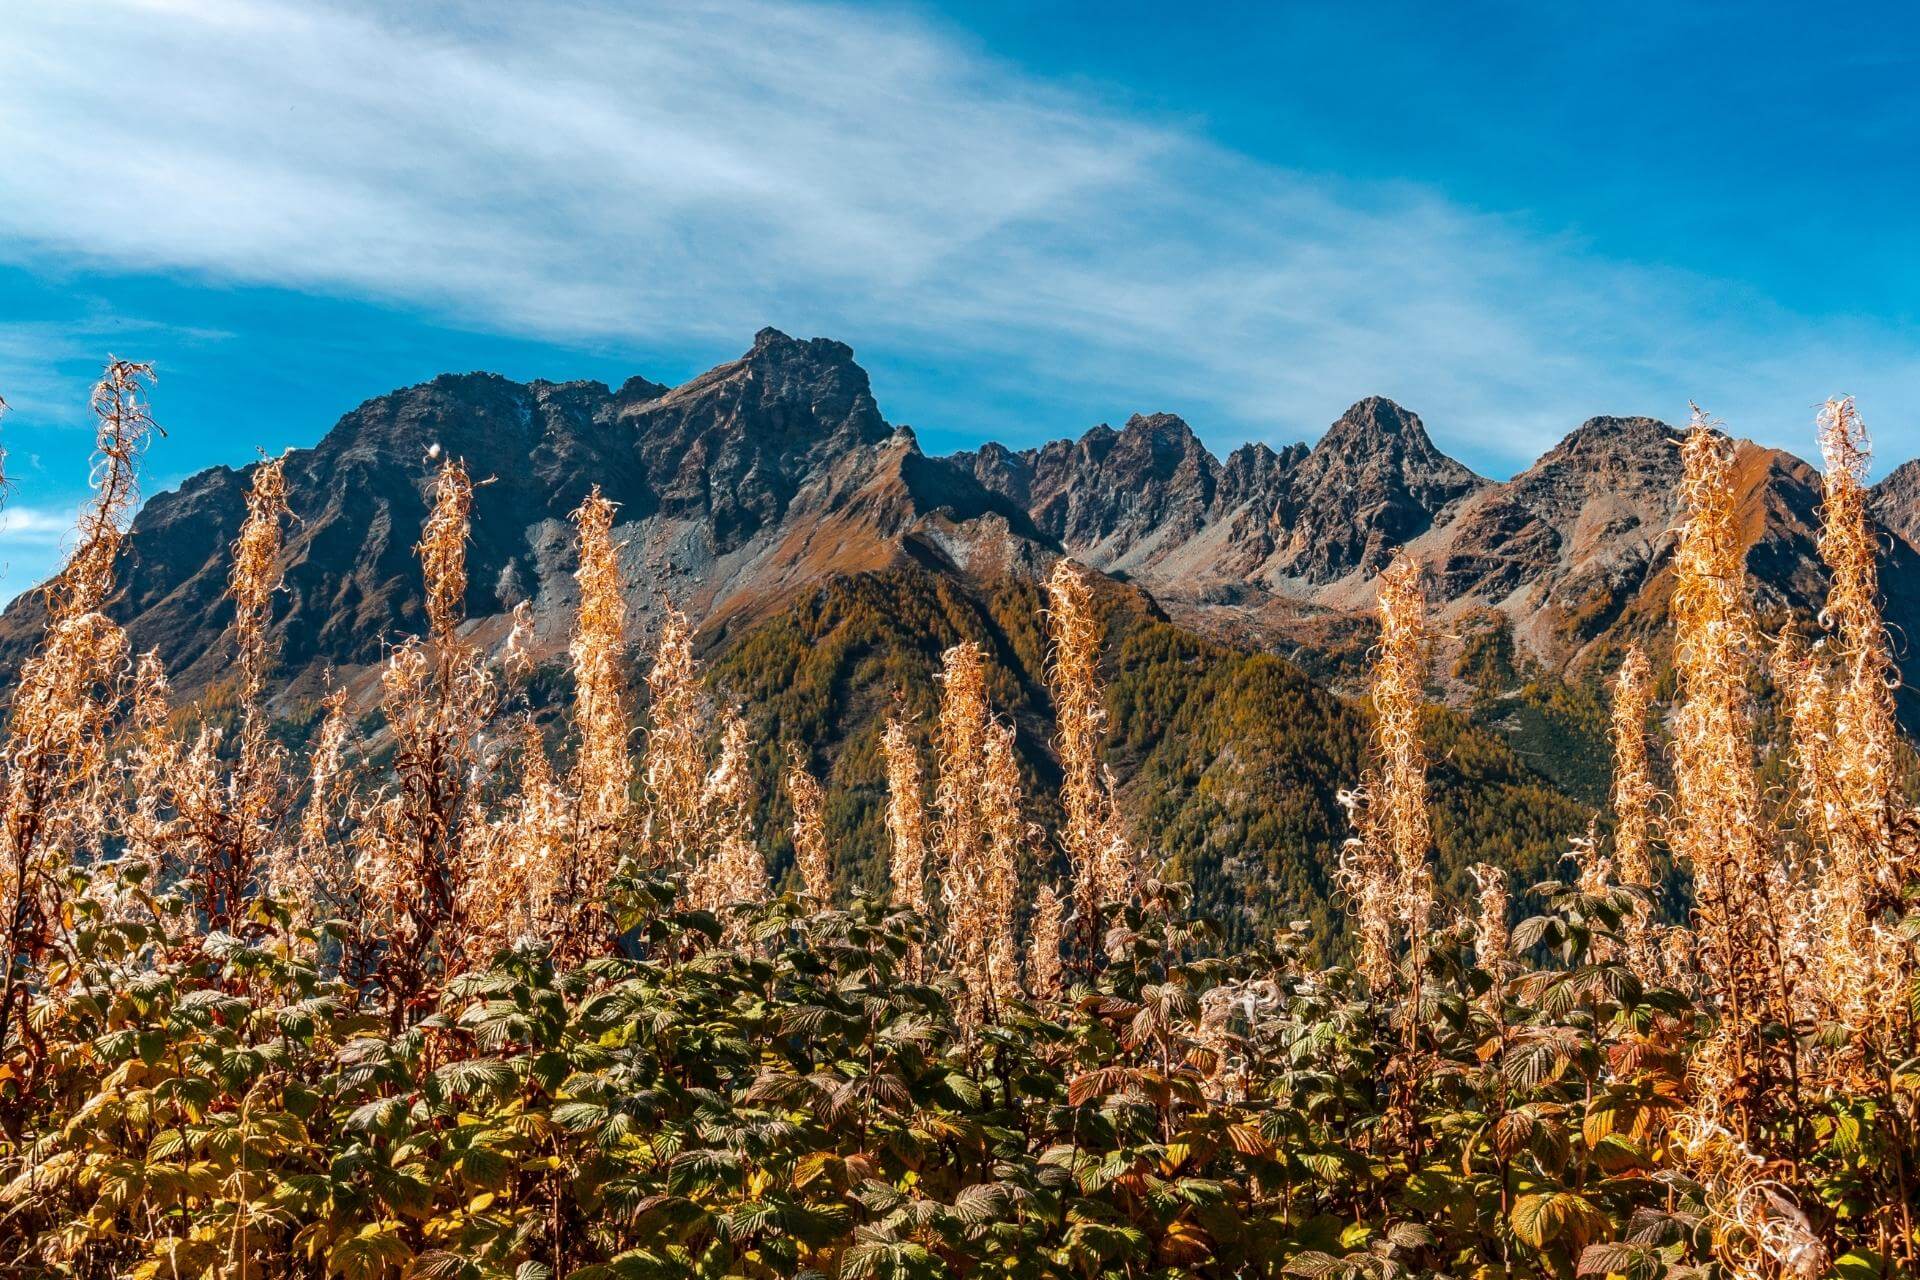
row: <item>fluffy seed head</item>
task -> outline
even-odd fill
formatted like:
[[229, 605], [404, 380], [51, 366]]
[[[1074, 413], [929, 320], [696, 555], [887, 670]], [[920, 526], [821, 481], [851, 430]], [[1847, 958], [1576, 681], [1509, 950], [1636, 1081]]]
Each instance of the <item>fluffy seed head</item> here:
[[474, 486], [462, 462], [449, 458], [442, 462], [434, 483], [431, 508], [417, 550], [423, 569], [430, 637], [438, 646], [450, 644], [463, 617], [466, 586], [466, 551]]
[[796, 755], [790, 763], [786, 781], [793, 812], [791, 831], [804, 898], [817, 909], [827, 906], [832, 898], [832, 872], [830, 855], [824, 825], [824, 799], [820, 785]]
[[906, 723], [896, 715], [888, 717], [882, 736], [888, 790], [887, 825], [891, 843], [889, 869], [893, 903], [925, 913], [927, 906], [926, 883], [926, 824], [919, 753]]
[[647, 679], [652, 726], [648, 733], [643, 774], [648, 805], [643, 843], [647, 858], [655, 865], [681, 865], [697, 858], [700, 847], [700, 800], [705, 770], [703, 739], [706, 730], [704, 705], [692, 648], [692, 633], [683, 614], [668, 605], [658, 639], [653, 664]]
[[1370, 737], [1370, 767], [1359, 791], [1342, 796], [1354, 817], [1356, 832], [1344, 848], [1337, 876], [1355, 917], [1359, 967], [1376, 984], [1390, 978], [1392, 957], [1403, 944], [1416, 958], [1427, 947], [1433, 900], [1429, 855], [1432, 844], [1427, 805], [1426, 761], [1419, 724], [1428, 662], [1424, 601], [1419, 566], [1403, 551], [1380, 576], [1377, 612], [1382, 629], [1369, 684], [1374, 716]]

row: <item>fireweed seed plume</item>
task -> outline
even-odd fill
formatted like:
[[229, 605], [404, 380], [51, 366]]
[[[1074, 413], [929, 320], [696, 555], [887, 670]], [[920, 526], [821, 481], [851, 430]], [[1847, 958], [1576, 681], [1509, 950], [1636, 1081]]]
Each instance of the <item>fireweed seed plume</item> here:
[[984, 975], [995, 1004], [1019, 997], [1018, 958], [1014, 924], [1020, 867], [1030, 832], [1024, 816], [1024, 798], [1013, 726], [994, 718], [989, 724], [985, 746], [983, 807], [986, 819], [986, 841], [982, 856], [973, 868], [963, 909], [951, 923], [977, 938], [976, 964], [984, 963]]
[[292, 799], [286, 781], [286, 750], [271, 740], [263, 693], [273, 651], [269, 640], [272, 602], [281, 582], [282, 521], [288, 514], [283, 463], [270, 459], [255, 466], [246, 497], [246, 515], [233, 547], [227, 592], [234, 605], [234, 637], [240, 676], [240, 722], [235, 743], [224, 750], [218, 732], [205, 728], [183, 760], [174, 782], [179, 872], [195, 888], [198, 909], [210, 930], [228, 930], [255, 897]]
[[417, 548], [428, 604], [429, 640], [410, 639], [393, 650], [381, 675], [382, 706], [393, 743], [392, 783], [356, 831], [358, 876], [372, 938], [379, 939], [378, 980], [388, 994], [394, 1025], [405, 1026], [429, 1009], [437, 981], [456, 970], [468, 950], [460, 925], [464, 910], [488, 892], [483, 879], [466, 874], [482, 853], [486, 825], [472, 791], [486, 728], [498, 707], [497, 684], [475, 648], [459, 636], [466, 579], [465, 563], [473, 485], [460, 461], [443, 459], [434, 482], [431, 510]]
[[888, 716], [882, 735], [888, 796], [886, 820], [890, 841], [889, 878], [893, 904], [927, 914], [927, 826], [922, 783], [922, 765], [919, 752], [906, 722], [897, 716]]
[[[1620, 883], [1650, 890], [1653, 884], [1651, 842], [1656, 795], [1647, 746], [1647, 723], [1652, 697], [1652, 670], [1640, 646], [1629, 647], [1613, 680], [1609, 724], [1613, 769], [1610, 797], [1614, 820], [1612, 865]], [[1623, 929], [1625, 946], [1636, 972], [1646, 981], [1658, 973], [1659, 953], [1654, 941], [1651, 904], [1636, 900]]]
[[1871, 443], [1851, 397], [1827, 402], [1819, 418], [1819, 442], [1825, 466], [1820, 553], [1830, 572], [1830, 588], [1821, 620], [1829, 633], [1829, 649], [1839, 669], [1834, 707], [1835, 776], [1838, 789], [1833, 856], [1837, 870], [1852, 880], [1858, 892], [1868, 899], [1896, 892], [1906, 869], [1886, 860], [1899, 846], [1891, 837], [1891, 819], [1896, 797], [1894, 758], [1897, 735], [1893, 694], [1898, 678], [1880, 609], [1876, 534], [1868, 515], [1865, 482]]
[[1765, 1068], [1756, 1036], [1766, 1020], [1788, 1013], [1779, 1007], [1780, 922], [1776, 914], [1779, 871], [1762, 813], [1754, 753], [1750, 676], [1754, 667], [1755, 628], [1745, 590], [1745, 548], [1740, 532], [1733, 479], [1734, 445], [1697, 408], [1683, 443], [1682, 521], [1674, 557], [1675, 581], [1671, 607], [1679, 704], [1673, 718], [1674, 808], [1667, 825], [1669, 845], [1694, 874], [1696, 897], [1694, 919], [1701, 969], [1721, 1008], [1721, 1038], [1713, 1071], [1727, 1075], [1703, 1088], [1703, 1096], [1734, 1097], [1736, 1083]]
[[612, 937], [611, 922], [605, 918], [602, 903], [631, 821], [630, 788], [633, 775], [626, 680], [625, 593], [612, 531], [616, 508], [596, 488], [573, 514], [577, 534], [579, 606], [570, 655], [574, 676], [573, 727], [578, 746], [567, 788], [573, 821], [559, 850], [554, 886], [562, 953], [569, 957], [586, 954]]
[[1010, 980], [1012, 890], [995, 863], [1006, 854], [1004, 824], [1019, 822], [1020, 793], [1009, 742], [1003, 741], [988, 702], [983, 651], [976, 642], [964, 642], [946, 650], [942, 659], [936, 794], [939, 823], [940, 880], [945, 920], [945, 947], [950, 962], [969, 992], [965, 1015], [977, 1022]]
[[280, 815], [276, 795], [282, 789], [279, 771], [285, 756], [267, 744], [267, 716], [262, 702], [273, 653], [269, 635], [273, 597], [282, 584], [283, 521], [289, 517], [283, 461], [267, 459], [256, 466], [246, 497], [246, 515], [232, 551], [229, 594], [235, 606], [235, 636], [242, 682], [243, 723], [234, 786], [241, 824], [276, 823]]
[[1081, 932], [1081, 950], [1092, 951], [1104, 910], [1132, 897], [1134, 872], [1130, 847], [1120, 830], [1110, 782], [1100, 758], [1108, 720], [1099, 685], [1098, 664], [1101, 629], [1093, 608], [1090, 574], [1070, 560], [1057, 561], [1048, 581], [1049, 676], [1057, 728], [1055, 743], [1062, 774], [1060, 795], [1064, 821], [1060, 839], [1074, 873], [1074, 908]]
[[1051, 883], [1042, 885], [1035, 899], [1027, 963], [1027, 984], [1033, 996], [1043, 1000], [1055, 998], [1061, 993], [1063, 971], [1061, 950], [1064, 930], [1064, 902]]
[[986, 747], [990, 717], [986, 688], [983, 652], [977, 642], [963, 642], [945, 650], [937, 677], [942, 692], [937, 731], [935, 805], [938, 816], [939, 871], [946, 893], [951, 894], [950, 878], [976, 860], [985, 840], [984, 792]]
[[1476, 888], [1472, 918], [1474, 955], [1478, 965], [1493, 979], [1484, 1002], [1491, 1011], [1499, 1008], [1503, 990], [1503, 978], [1511, 966], [1509, 956], [1511, 936], [1508, 920], [1510, 906], [1509, 875], [1506, 870], [1486, 863], [1475, 863], [1469, 870]]
[[480, 964], [498, 948], [533, 941], [551, 941], [556, 954], [570, 961], [579, 957], [581, 941], [567, 891], [567, 865], [577, 855], [572, 845], [576, 801], [559, 780], [537, 726], [530, 719], [520, 726], [520, 783], [503, 817], [488, 830], [474, 878], [476, 889], [464, 918], [470, 962]]
[[267, 460], [256, 465], [246, 498], [246, 517], [232, 550], [229, 592], [235, 606], [235, 632], [243, 684], [243, 696], [250, 706], [260, 695], [270, 657], [267, 635], [273, 594], [282, 581], [279, 562], [283, 544], [282, 521], [288, 514], [283, 460]]
[[115, 561], [137, 498], [137, 463], [148, 437], [156, 430], [144, 393], [153, 371], [146, 365], [113, 359], [92, 392], [91, 406], [97, 422], [91, 498], [78, 521], [75, 549], [61, 573], [44, 589], [49, 621], [39, 647], [19, 668], [13, 688], [0, 772], [0, 901], [6, 932], [5, 973], [0, 982], [0, 1046], [5, 1046], [24, 992], [21, 966], [42, 962], [62, 925], [68, 868], [103, 860], [102, 843], [116, 822], [111, 811], [112, 770], [107, 740], [127, 692], [131, 654], [125, 631], [98, 611], [113, 591]]
[[1820, 552], [1831, 578], [1822, 619], [1830, 675], [1821, 673], [1817, 687], [1826, 739], [1806, 750], [1815, 769], [1802, 769], [1802, 802], [1822, 848], [1813, 911], [1818, 938], [1817, 979], [1828, 1013], [1849, 1030], [1856, 1046], [1876, 1037], [1898, 1040], [1912, 1017], [1902, 993], [1909, 983], [1904, 946], [1894, 928], [1900, 887], [1912, 877], [1911, 840], [1896, 820], [1899, 799], [1895, 766], [1898, 731], [1893, 700], [1898, 677], [1880, 610], [1876, 534], [1868, 515], [1865, 482], [1872, 445], [1851, 397], [1828, 401], [1818, 417], [1818, 438], [1825, 467]]
[[824, 799], [820, 785], [794, 749], [789, 749], [790, 759], [786, 783], [793, 812], [791, 830], [803, 898], [816, 909], [826, 908], [832, 901], [832, 868], [824, 822]]
[[474, 486], [463, 464], [450, 460], [442, 462], [434, 486], [432, 507], [417, 548], [426, 587], [426, 604], [430, 638], [436, 646], [451, 645], [464, 614], [463, 607], [467, 583], [466, 560]]
[[1647, 747], [1647, 722], [1652, 696], [1651, 665], [1638, 645], [1629, 646], [1613, 681], [1609, 723], [1614, 768], [1610, 795], [1614, 816], [1614, 865], [1622, 884], [1649, 885], [1653, 881], [1650, 846], [1655, 792]]
[[335, 688], [321, 701], [322, 718], [311, 745], [306, 780], [306, 797], [293, 841], [281, 842], [269, 864], [269, 891], [289, 908], [297, 925], [311, 930], [329, 919], [355, 914], [356, 885], [349, 837], [357, 814], [354, 782], [346, 754], [352, 725], [346, 690]]
[[1427, 801], [1426, 760], [1419, 726], [1428, 662], [1421, 574], [1417, 564], [1402, 552], [1380, 576], [1377, 610], [1381, 631], [1369, 684], [1374, 719], [1370, 735], [1370, 766], [1361, 786], [1348, 800], [1357, 830], [1344, 849], [1337, 877], [1354, 910], [1361, 970], [1376, 985], [1392, 981], [1395, 957], [1403, 946], [1417, 969], [1428, 942], [1432, 908], [1432, 880], [1428, 860], [1432, 844]]
[[646, 858], [654, 866], [677, 866], [695, 859], [700, 847], [700, 801], [704, 771], [705, 705], [693, 655], [691, 631], [683, 614], [667, 605], [647, 682], [652, 726], [648, 732], [643, 774], [647, 805], [643, 841]]
[[722, 713], [720, 746], [713, 768], [704, 778], [699, 799], [699, 812], [707, 834], [704, 851], [686, 877], [686, 900], [693, 909], [717, 912], [729, 906], [761, 903], [768, 897], [768, 878], [764, 857], [755, 838], [752, 811], [756, 786], [751, 770], [752, 744], [747, 723], [736, 709]]
[[113, 589], [114, 561], [125, 537], [128, 523], [139, 503], [138, 461], [152, 435], [157, 432], [146, 394], [154, 379], [151, 365], [112, 359], [92, 392], [91, 405], [97, 424], [92, 480], [93, 497], [84, 508], [76, 532], [76, 547], [66, 566], [45, 588], [54, 622], [97, 610]]
[[118, 863], [101, 863], [96, 870], [92, 892], [110, 903], [109, 918], [127, 919], [131, 909], [124, 870], [139, 868], [137, 883], [148, 886], [158, 881], [171, 828], [165, 797], [181, 751], [170, 722], [173, 711], [171, 689], [159, 655], [150, 650], [136, 660], [127, 716], [120, 728], [115, 753], [122, 762], [123, 798], [118, 817], [118, 831], [123, 851]]
[[627, 693], [623, 673], [626, 647], [624, 629], [625, 598], [612, 531], [615, 508], [596, 488], [575, 513], [579, 563], [576, 573], [580, 599], [575, 638], [570, 651], [575, 677], [574, 727], [580, 743], [575, 779], [583, 800], [606, 826], [615, 827], [624, 819], [631, 773]]

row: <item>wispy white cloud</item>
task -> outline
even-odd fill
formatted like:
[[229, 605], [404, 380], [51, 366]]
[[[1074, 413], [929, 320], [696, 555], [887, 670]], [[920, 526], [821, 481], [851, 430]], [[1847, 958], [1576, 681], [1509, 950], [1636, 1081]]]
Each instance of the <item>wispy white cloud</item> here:
[[9, 503], [0, 507], [0, 608], [17, 595], [49, 577], [61, 565], [75, 522], [77, 510]]
[[[232, 336], [216, 330], [176, 326], [118, 313], [97, 300], [86, 300], [68, 317], [58, 320], [0, 320], [0, 390], [12, 416], [35, 423], [62, 426], [91, 426], [87, 390], [109, 356], [118, 350], [122, 354], [164, 331], [169, 340], [197, 343], [215, 343]], [[0, 417], [0, 433], [4, 433], [8, 419]]]
[[89, 0], [17, 8], [0, 49], [0, 129], [10, 141], [0, 252], [310, 289], [425, 308], [475, 327], [559, 339], [741, 337], [762, 323], [945, 355], [980, 380], [1043, 381], [1095, 403], [1183, 409], [1227, 437], [1268, 427], [1284, 437], [1324, 422], [1358, 394], [1389, 393], [1420, 409], [1448, 443], [1495, 465], [1519, 463], [1593, 411], [1677, 412], [1689, 392], [1711, 402], [1739, 429], [1788, 431], [1846, 370], [1891, 413], [1916, 408], [1906, 345], [1870, 324], [1824, 333], [1757, 298], [1673, 271], [1600, 260], [1571, 236], [1452, 204], [1431, 190], [1345, 184], [1250, 161], [1184, 128], [1126, 114], [1088, 93], [1049, 87], [920, 20], [782, 0], [633, 7], [568, 0], [502, 5], [281, 4], [275, 0]]
[[14, 504], [0, 507], [0, 544], [10, 548], [58, 548], [74, 529], [76, 511]]

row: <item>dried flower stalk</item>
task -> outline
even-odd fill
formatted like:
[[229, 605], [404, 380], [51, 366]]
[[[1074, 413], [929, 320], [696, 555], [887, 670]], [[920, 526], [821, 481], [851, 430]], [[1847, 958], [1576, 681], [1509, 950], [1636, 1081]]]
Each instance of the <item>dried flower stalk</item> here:
[[832, 867], [824, 825], [824, 797], [819, 783], [796, 755], [790, 764], [786, 781], [793, 812], [791, 831], [804, 899], [817, 910], [832, 903]]
[[688, 873], [685, 890], [687, 906], [697, 910], [718, 911], [730, 905], [764, 902], [768, 888], [765, 861], [754, 839], [752, 812], [754, 788], [751, 772], [751, 744], [747, 723], [736, 710], [728, 710], [722, 717], [721, 743], [715, 765], [704, 781], [699, 803], [701, 815], [709, 833], [708, 852]]
[[234, 629], [240, 676], [240, 723], [229, 760], [222, 750], [221, 735], [204, 730], [184, 760], [175, 787], [174, 806], [178, 814], [174, 844], [183, 879], [192, 888], [199, 912], [209, 930], [235, 928], [260, 887], [259, 879], [291, 804], [284, 749], [272, 742], [263, 698], [272, 653], [268, 638], [272, 597], [281, 585], [282, 518], [288, 514], [283, 462], [271, 459], [256, 466], [246, 497], [246, 515], [234, 545], [228, 593], [235, 607]]
[[890, 715], [882, 734], [888, 793], [886, 821], [891, 843], [889, 867], [892, 900], [896, 905], [927, 913], [926, 863], [926, 824], [920, 756], [905, 721]]
[[971, 997], [964, 1012], [971, 1021], [988, 1015], [995, 1002], [1017, 991], [1017, 955], [1012, 926], [1019, 848], [1026, 834], [1021, 816], [1022, 795], [1011, 727], [994, 721], [986, 693], [983, 655], [978, 643], [966, 642], [949, 648], [943, 656], [936, 804], [940, 814], [939, 839], [941, 891], [946, 915], [945, 944], [949, 960]]
[[[1651, 843], [1656, 793], [1649, 760], [1646, 725], [1652, 697], [1652, 669], [1639, 645], [1629, 646], [1614, 680], [1610, 720], [1610, 738], [1614, 763], [1610, 805], [1614, 816], [1613, 867], [1620, 883], [1650, 891], [1653, 885]], [[1623, 922], [1623, 941], [1629, 964], [1645, 982], [1661, 974], [1659, 949], [1654, 938], [1655, 924], [1650, 903], [1636, 900], [1628, 919]]]
[[1027, 978], [1029, 990], [1037, 998], [1044, 1000], [1054, 998], [1061, 993], [1063, 968], [1061, 950], [1063, 939], [1065, 904], [1051, 884], [1044, 884], [1036, 895], [1027, 963]]
[[1049, 672], [1056, 718], [1056, 748], [1063, 775], [1061, 798], [1064, 820], [1060, 838], [1074, 873], [1075, 914], [1083, 931], [1082, 950], [1090, 952], [1104, 910], [1132, 896], [1134, 871], [1130, 847], [1120, 831], [1110, 780], [1099, 758], [1108, 720], [1098, 680], [1099, 624], [1092, 607], [1091, 576], [1073, 561], [1061, 559], [1049, 577], [1047, 619], [1051, 636]]
[[1755, 634], [1745, 588], [1744, 555], [1733, 486], [1734, 445], [1697, 409], [1683, 443], [1682, 523], [1674, 563], [1676, 578], [1671, 608], [1680, 702], [1673, 721], [1675, 807], [1666, 827], [1671, 848], [1694, 872], [1696, 953], [1707, 987], [1720, 1006], [1719, 1044], [1711, 1057], [1713, 1071], [1696, 1071], [1700, 1099], [1739, 1097], [1741, 1084], [1764, 1067], [1757, 1031], [1768, 1018], [1791, 1020], [1783, 999], [1782, 921], [1776, 908], [1783, 877], [1764, 827], [1753, 754], [1753, 723], [1748, 684]]
[[256, 467], [245, 499], [247, 513], [234, 546], [228, 588], [235, 607], [235, 631], [242, 675], [242, 698], [249, 707], [260, 697], [270, 656], [267, 635], [272, 595], [279, 587], [282, 574], [278, 563], [283, 545], [281, 519], [288, 514], [283, 460], [265, 460]]
[[937, 680], [942, 689], [937, 738], [935, 805], [938, 815], [938, 848], [944, 892], [952, 893], [947, 882], [955, 872], [978, 858], [985, 842], [985, 813], [983, 807], [986, 741], [991, 717], [986, 690], [983, 652], [977, 642], [964, 642], [945, 650]]
[[548, 794], [543, 803], [563, 802], [571, 820], [553, 852], [553, 873], [548, 898], [555, 952], [565, 960], [579, 959], [610, 944], [614, 928], [606, 913], [605, 892], [630, 826], [632, 767], [625, 677], [625, 597], [612, 530], [616, 507], [595, 488], [573, 515], [577, 530], [579, 603], [575, 634], [570, 650], [575, 683], [572, 723], [579, 745], [564, 797]]
[[436, 979], [455, 970], [466, 953], [461, 918], [469, 907], [489, 901], [484, 880], [471, 883], [468, 872], [481, 858], [485, 823], [479, 822], [473, 793], [484, 730], [498, 708], [497, 686], [475, 647], [459, 638], [472, 484], [462, 464], [449, 458], [436, 475], [432, 508], [418, 549], [424, 571], [430, 631], [427, 644], [412, 638], [393, 650], [381, 677], [382, 703], [395, 747], [393, 784], [355, 831], [358, 881], [372, 936], [383, 941], [376, 974], [388, 997], [395, 1026], [407, 1024], [430, 1007]]
[[1614, 862], [1622, 884], [1651, 885], [1653, 875], [1650, 852], [1653, 806], [1656, 797], [1647, 748], [1646, 723], [1652, 696], [1651, 667], [1638, 645], [1629, 646], [1614, 680], [1610, 720], [1610, 734], [1614, 766], [1610, 800], [1615, 819]]
[[549, 941], [564, 959], [577, 960], [578, 939], [569, 933], [574, 919], [567, 903], [556, 900], [566, 882], [560, 867], [568, 860], [577, 811], [574, 800], [558, 778], [536, 725], [529, 719], [521, 725], [520, 780], [506, 813], [490, 825], [473, 861], [469, 900], [463, 912], [463, 948], [468, 965], [481, 965], [499, 950], [533, 941]]
[[109, 913], [116, 918], [126, 918], [132, 904], [122, 898], [124, 881], [118, 872], [138, 866], [141, 883], [150, 890], [159, 882], [170, 826], [164, 800], [180, 755], [180, 745], [171, 729], [171, 689], [158, 654], [150, 650], [136, 659], [128, 713], [122, 731], [125, 739], [118, 753], [123, 761], [123, 795], [117, 808], [123, 852], [117, 864], [103, 864], [94, 881], [93, 892], [109, 902]]
[[15, 680], [4, 746], [0, 748], [0, 923], [5, 932], [0, 981], [0, 1049], [9, 1042], [25, 967], [43, 960], [60, 927], [67, 869], [78, 861], [98, 861], [102, 836], [113, 827], [107, 734], [125, 696], [131, 648], [123, 631], [99, 611], [114, 589], [114, 566], [137, 496], [137, 461], [150, 434], [156, 430], [144, 395], [153, 371], [146, 365], [112, 359], [91, 397], [97, 425], [92, 499], [80, 516], [75, 550], [59, 575], [45, 589], [49, 625], [38, 651], [23, 663]]
[[1495, 1018], [1501, 1016], [1509, 976], [1514, 967], [1511, 957], [1511, 932], [1508, 920], [1510, 907], [1509, 874], [1504, 869], [1478, 862], [1469, 868], [1476, 890], [1471, 921], [1474, 955], [1479, 968], [1489, 976], [1490, 984], [1480, 1001], [1482, 1009]]
[[1014, 924], [1019, 869], [1030, 832], [1023, 815], [1023, 795], [1013, 726], [995, 719], [991, 724], [986, 739], [983, 798], [987, 824], [985, 856], [969, 868], [961, 908], [950, 917], [950, 926], [971, 931], [978, 940], [970, 953], [996, 1004], [1019, 995], [1018, 952]]
[[705, 767], [702, 743], [705, 731], [704, 705], [692, 651], [692, 634], [683, 614], [668, 605], [658, 640], [653, 665], [647, 679], [652, 720], [643, 772], [648, 807], [642, 842], [648, 862], [657, 866], [690, 865], [701, 851], [701, 797]]
[[1369, 684], [1374, 716], [1370, 739], [1371, 765], [1358, 791], [1343, 797], [1354, 816], [1356, 835], [1346, 843], [1337, 875], [1353, 909], [1358, 937], [1358, 967], [1375, 985], [1391, 981], [1395, 956], [1404, 947], [1417, 973], [1428, 943], [1433, 899], [1429, 856], [1432, 844], [1427, 803], [1426, 764], [1419, 723], [1428, 661], [1420, 567], [1403, 551], [1381, 575], [1377, 609], [1382, 631]]
[[322, 700], [323, 717], [314, 737], [308, 762], [306, 796], [294, 839], [276, 849], [267, 869], [270, 892], [289, 907], [296, 925], [312, 929], [333, 918], [349, 922], [360, 914], [355, 907], [357, 886], [349, 837], [357, 816], [352, 774], [345, 757], [351, 724], [346, 690], [336, 688]]

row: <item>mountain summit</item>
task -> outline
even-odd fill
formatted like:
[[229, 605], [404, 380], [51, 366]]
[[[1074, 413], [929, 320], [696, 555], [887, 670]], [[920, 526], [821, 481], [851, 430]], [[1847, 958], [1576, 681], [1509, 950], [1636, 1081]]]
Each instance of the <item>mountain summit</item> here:
[[[1679, 466], [1676, 429], [1649, 418], [1592, 418], [1512, 481], [1492, 482], [1439, 451], [1417, 414], [1378, 396], [1355, 402], [1312, 447], [1247, 445], [1219, 461], [1180, 416], [1159, 412], [1026, 450], [991, 444], [944, 459], [925, 456], [910, 431], [889, 425], [847, 345], [763, 329], [742, 356], [672, 389], [636, 376], [615, 390], [597, 382], [515, 382], [490, 374], [447, 375], [367, 401], [286, 464], [291, 523], [276, 630], [288, 684], [309, 689], [325, 669], [367, 669], [395, 639], [423, 626], [414, 544], [437, 454], [462, 457], [477, 480], [466, 608], [482, 641], [498, 642], [514, 604], [531, 601], [543, 647], [563, 646], [573, 604], [570, 513], [596, 484], [617, 504], [632, 628], [643, 639], [668, 597], [714, 634], [774, 611], [813, 585], [892, 566], [915, 565], [959, 579], [1036, 571], [1061, 553], [1140, 584], [1189, 626], [1223, 624], [1271, 643], [1312, 643], [1310, 621], [1365, 609], [1375, 575], [1402, 546], [1430, 565], [1443, 611], [1505, 614], [1524, 650], [1556, 667], [1609, 651], [1617, 627], [1637, 633], [1661, 612]], [[133, 524], [115, 609], [141, 647], [155, 647], [188, 692], [214, 685], [226, 667], [226, 563], [243, 514], [248, 471], [216, 467], [151, 500]], [[1819, 477], [1791, 456], [1743, 444], [1741, 462], [1753, 570], [1764, 603], [1803, 610], [1816, 604], [1823, 579], [1812, 542]], [[1906, 539], [1920, 524], [1920, 484], [1910, 463], [1875, 491], [1876, 512], [1889, 531], [1886, 571], [1895, 625], [1905, 625], [1915, 556]], [[28, 595], [0, 617], [0, 664], [16, 664], [40, 628], [40, 603]]]

